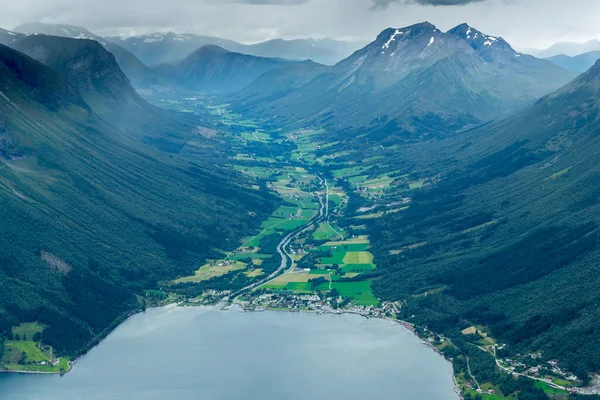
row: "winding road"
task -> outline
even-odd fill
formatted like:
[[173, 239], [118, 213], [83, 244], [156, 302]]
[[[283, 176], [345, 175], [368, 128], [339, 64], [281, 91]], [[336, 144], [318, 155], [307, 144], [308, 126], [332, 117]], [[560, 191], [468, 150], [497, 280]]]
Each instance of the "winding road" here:
[[[281, 240], [276, 249], [281, 258], [281, 262], [279, 268], [268, 276], [245, 287], [233, 293], [223, 300], [227, 301], [230, 299], [234, 299], [242, 294], [270, 281], [287, 269], [289, 260], [291, 267], [289, 268], [293, 268], [294, 262], [286, 247], [298, 235], [313, 227], [317, 223], [326, 219], [329, 213], [328, 204], [327, 200], [324, 203], [322, 196], [318, 195], [320, 206], [318, 215], [314, 217], [303, 226], [293, 231], [287, 235]], [[326, 198], [328, 198], [328, 190], [327, 181], [323, 178], [315, 174], [321, 185], [326, 188]]]

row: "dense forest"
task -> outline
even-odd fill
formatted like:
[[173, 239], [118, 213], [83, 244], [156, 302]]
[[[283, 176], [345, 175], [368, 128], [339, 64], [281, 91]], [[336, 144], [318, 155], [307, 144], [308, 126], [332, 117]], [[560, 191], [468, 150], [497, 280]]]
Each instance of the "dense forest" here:
[[[245, 178], [228, 168], [200, 158], [188, 161], [156, 150], [124, 134], [97, 116], [76, 90], [54, 71], [16, 51], [0, 46], [0, 90], [9, 97], [0, 97], [1, 135], [11, 147], [0, 160], [0, 217], [3, 223], [0, 236], [0, 332], [6, 332], [21, 322], [40, 322], [47, 326], [44, 332], [44, 342], [53, 346], [58, 354], [77, 355], [107, 333], [118, 322], [139, 305], [135, 295], [157, 287], [157, 282], [190, 274], [218, 249], [226, 250], [236, 246], [238, 238], [258, 228], [258, 221], [270, 214], [279, 202], [269, 194], [246, 189], [249, 185]], [[182, 130], [179, 139], [184, 139], [191, 134]]]

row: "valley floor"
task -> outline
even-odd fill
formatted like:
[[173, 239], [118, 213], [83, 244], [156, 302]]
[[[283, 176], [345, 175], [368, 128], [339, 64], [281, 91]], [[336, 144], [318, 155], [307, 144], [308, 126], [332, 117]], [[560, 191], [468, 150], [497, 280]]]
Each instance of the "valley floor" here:
[[[456, 384], [465, 396], [492, 399], [514, 398], [514, 393], [503, 396], [499, 387], [476, 377], [471, 371], [468, 355], [462, 354], [450, 339], [407, 322], [398, 320], [402, 302], [381, 302], [372, 292], [371, 281], [382, 278], [370, 250], [372, 245], [365, 226], [369, 221], [410, 208], [411, 192], [435, 183], [436, 177], [415, 178], [387, 170], [376, 176], [367, 171], [380, 158], [376, 156], [359, 163], [345, 158], [343, 153], [325, 157], [319, 150], [331, 145], [326, 132], [313, 129], [303, 129], [286, 132], [263, 130], [258, 122], [231, 113], [226, 105], [210, 106], [206, 100], [185, 101], [184, 108], [207, 107], [223, 126], [232, 127], [235, 132], [228, 137], [236, 151], [230, 157], [231, 167], [255, 179], [257, 188], [263, 185], [281, 198], [283, 204], [262, 226], [263, 230], [254, 235], [242, 239], [238, 249], [204, 265], [193, 276], [181, 278], [165, 291], [188, 304], [212, 304], [225, 301], [251, 311], [277, 310], [328, 313], [355, 313], [367, 317], [395, 319], [420, 336], [427, 344], [453, 362], [466, 362], [466, 373], [456, 368]], [[556, 363], [548, 369], [540, 365], [538, 354], [526, 354], [516, 358], [499, 358], [495, 352], [504, 347], [487, 333], [485, 327], [474, 327], [462, 333], [476, 350], [494, 359], [499, 370], [515, 378], [526, 378], [552, 398], [566, 398], [569, 394], [580, 390], [578, 379], [562, 371]], [[410, 247], [393, 250], [392, 255], [419, 248], [427, 243], [418, 243]], [[361, 203], [361, 207], [350, 210], [349, 204], [352, 197]], [[201, 285], [195, 290], [181, 285], [192, 282]], [[236, 285], [241, 276], [244, 285]]]
[[[231, 113], [227, 105], [214, 105], [203, 97], [191, 97], [184, 99], [152, 99], [163, 106], [198, 114], [202, 119], [211, 117], [217, 127], [214, 131], [202, 130], [207, 135], [223, 134], [217, 139], [229, 142], [231, 151], [226, 161], [232, 169], [246, 175], [255, 190], [268, 190], [280, 199], [280, 206], [262, 224], [260, 230], [240, 239], [234, 251], [219, 251], [220, 255], [198, 267], [195, 273], [165, 284], [158, 290], [146, 290], [144, 301], [147, 306], [174, 303], [190, 306], [204, 304], [237, 304], [249, 311], [275, 310], [326, 313], [354, 313], [370, 318], [390, 319], [402, 324], [420, 337], [433, 349], [454, 363], [457, 386], [465, 398], [500, 399], [514, 398], [518, 390], [503, 395], [499, 386], [478, 376], [479, 370], [473, 367], [483, 355], [508, 377], [524, 378], [553, 398], [566, 399], [571, 391], [580, 391], [578, 379], [561, 370], [558, 364], [542, 363], [538, 354], [527, 354], [511, 358], [497, 355], [505, 347], [489, 334], [484, 326], [474, 326], [463, 331], [464, 341], [475, 350], [466, 354], [451, 339], [410, 322], [410, 318], [399, 319], [403, 306], [403, 301], [382, 301], [375, 296], [371, 285], [384, 274], [378, 269], [367, 225], [372, 221], [410, 208], [414, 191], [436, 183], [436, 176], [408, 176], [390, 166], [379, 168], [378, 148], [368, 159], [358, 160], [343, 152], [328, 154], [322, 150], [335, 145], [325, 131], [309, 128], [286, 131], [267, 129], [248, 117]], [[17, 326], [12, 340], [7, 342], [2, 363], [7, 370], [61, 373], [70, 369], [70, 359], [53, 359], [50, 349], [43, 345], [43, 327]], [[420, 248], [426, 242], [392, 250], [389, 254], [399, 254]]]

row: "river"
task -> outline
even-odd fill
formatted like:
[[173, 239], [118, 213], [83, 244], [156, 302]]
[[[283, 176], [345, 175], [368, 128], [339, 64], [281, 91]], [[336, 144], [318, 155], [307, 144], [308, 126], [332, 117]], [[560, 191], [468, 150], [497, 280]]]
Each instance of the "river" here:
[[321, 315], [305, 313], [272, 312], [250, 313], [236, 310], [220, 311], [206, 307], [168, 307], [152, 309], [131, 317], [75, 364], [73, 370], [64, 376], [0, 374], [0, 400], [156, 400], [268, 400], [275, 399], [298, 400], [389, 400], [456, 400], [450, 364], [435, 352], [425, 346], [408, 330], [390, 321], [371, 320], [355, 315]]

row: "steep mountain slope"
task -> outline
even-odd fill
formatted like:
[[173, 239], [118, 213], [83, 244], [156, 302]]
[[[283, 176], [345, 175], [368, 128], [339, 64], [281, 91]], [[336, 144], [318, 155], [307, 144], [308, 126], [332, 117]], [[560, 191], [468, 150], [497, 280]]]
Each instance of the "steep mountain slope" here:
[[123, 132], [156, 145], [164, 150], [173, 151], [182, 146], [183, 136], [195, 127], [191, 123], [188, 127], [183, 119], [149, 104], [139, 96], [117, 63], [114, 56], [96, 41], [41, 35], [25, 35], [9, 45], [13, 48], [19, 50], [50, 67], [57, 72], [81, 93], [88, 105], [100, 116]]
[[242, 102], [246, 105], [255, 105], [273, 102], [291, 93], [296, 89], [309, 82], [328, 70], [327, 66], [309, 61], [305, 61], [274, 68], [264, 73], [249, 85], [236, 95], [236, 100]]
[[0, 28], [0, 44], [6, 45], [8, 46], [22, 36], [21, 34], [14, 32], [6, 30]]
[[239, 91], [264, 73], [274, 68], [290, 63], [281, 59], [268, 58], [251, 56], [239, 53], [234, 53], [217, 46], [208, 45], [196, 50], [180, 63], [172, 67], [173, 75], [177, 77], [184, 85], [194, 89], [209, 92], [231, 93]]
[[[20, 32], [24, 34], [39, 34], [77, 39], [86, 39], [93, 40], [99, 43], [109, 52], [113, 54], [117, 62], [134, 87], [145, 88], [158, 85], [167, 86], [174, 84], [169, 77], [162, 75], [155, 70], [147, 66], [134, 55], [124, 48], [101, 37], [90, 32], [86, 29], [81, 27], [70, 25], [60, 25], [46, 24], [37, 22], [21, 25], [15, 28], [15, 32]], [[10, 46], [10, 42], [2, 40], [3, 34], [0, 30], [0, 43]]]
[[127, 137], [94, 114], [73, 86], [51, 69], [18, 52], [0, 45], [0, 218], [3, 222], [0, 237], [0, 333], [21, 321], [38, 321], [49, 326], [44, 332], [44, 341], [54, 346], [55, 351], [72, 355], [97, 340], [117, 320], [138, 306], [134, 294], [155, 286], [157, 281], [191, 273], [216, 248], [226, 248], [255, 223], [250, 213], [266, 216], [271, 210], [270, 198], [243, 189], [244, 181], [236, 174], [202, 161], [191, 164], [164, 155]]
[[325, 126], [331, 130], [362, 129], [368, 126], [372, 132], [413, 139], [425, 135], [438, 135], [458, 130], [507, 114], [524, 106], [572, 79], [575, 74], [560, 68], [549, 62], [517, 53], [501, 38], [491, 38], [463, 24], [445, 34], [427, 22], [400, 29], [387, 29], [372, 43], [274, 103], [259, 104], [243, 94], [232, 99], [234, 107], [243, 112], [250, 112], [273, 118], [274, 124], [293, 124], [297, 120]]
[[[600, 369], [598, 348], [600, 311], [598, 262], [600, 255], [597, 238], [600, 219], [598, 180], [600, 173], [600, 63], [562, 89], [541, 99], [532, 107], [507, 120], [435, 143], [427, 143], [424, 152], [429, 155], [429, 165], [416, 172], [425, 176], [438, 176], [439, 183], [415, 193], [409, 210], [369, 223], [378, 263], [386, 276], [374, 284], [375, 291], [386, 298], [406, 298], [405, 316], [434, 330], [460, 338], [460, 329], [473, 325], [483, 325], [502, 343], [509, 343], [508, 352], [543, 351], [545, 359], [557, 359], [581, 378]], [[396, 252], [416, 243], [422, 244], [418, 249]]]
[[109, 53], [97, 42], [90, 40], [77, 40], [54, 36], [38, 35], [29, 35], [18, 40], [10, 46], [24, 53], [50, 67], [72, 84], [86, 99], [91, 106], [105, 109], [110, 108], [106, 103], [132, 103], [141, 106], [143, 101], [131, 87], [130, 82], [119, 67], [113, 56]]
[[124, 73], [129, 79], [132, 85], [136, 88], [152, 88], [158, 86], [165, 86], [170, 87], [176, 84], [172, 78], [172, 77], [161, 74], [159, 70], [149, 67], [142, 62], [130, 52], [121, 47], [108, 41], [104, 46], [108, 52], [114, 55], [116, 61]]
[[572, 57], [562, 54], [548, 58], [546, 59], [561, 67], [572, 71], [581, 73], [586, 71], [593, 66], [598, 59], [600, 59], [600, 51], [594, 51], [582, 54]]

